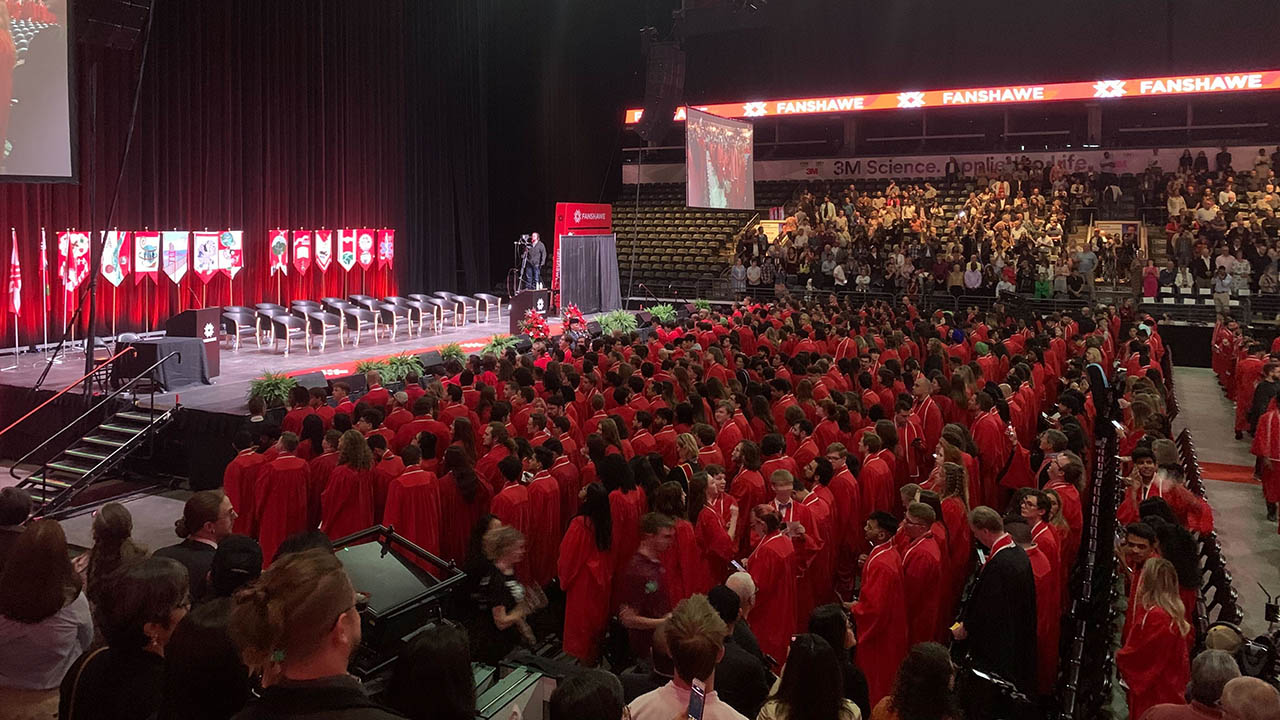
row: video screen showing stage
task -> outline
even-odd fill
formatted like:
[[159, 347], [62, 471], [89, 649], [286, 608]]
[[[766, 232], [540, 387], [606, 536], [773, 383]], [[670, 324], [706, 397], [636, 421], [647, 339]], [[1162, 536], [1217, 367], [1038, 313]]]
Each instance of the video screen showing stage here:
[[69, 94], [68, 29], [69, 0], [0, 0], [0, 179], [69, 179], [73, 178], [71, 124]]
[[753, 125], [749, 122], [731, 120], [688, 108], [686, 130], [687, 206], [702, 208], [748, 210], [754, 209]]

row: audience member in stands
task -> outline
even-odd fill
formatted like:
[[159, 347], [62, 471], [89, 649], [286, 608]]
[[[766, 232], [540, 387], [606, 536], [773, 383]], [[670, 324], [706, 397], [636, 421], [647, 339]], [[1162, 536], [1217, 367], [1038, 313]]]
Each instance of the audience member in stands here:
[[228, 598], [239, 588], [255, 580], [260, 576], [264, 563], [262, 550], [258, 542], [249, 537], [241, 535], [229, 535], [222, 540], [213, 555], [209, 571], [209, 579], [207, 599]]
[[722, 584], [710, 589], [706, 598], [729, 629], [724, 644], [724, 652], [716, 667], [717, 691], [721, 700], [747, 717], [756, 717], [769, 693], [774, 678], [766, 664], [734, 641], [733, 630], [740, 617], [740, 599], [736, 593]]
[[185, 503], [182, 517], [175, 521], [175, 532], [183, 542], [155, 550], [155, 556], [173, 558], [187, 568], [191, 595], [196, 601], [206, 595], [209, 569], [219, 542], [231, 533], [237, 515], [229, 497], [217, 489], [195, 492]]
[[761, 710], [756, 720], [796, 720], [822, 717], [843, 720], [861, 720], [861, 713], [858, 707], [844, 697], [843, 681], [835, 651], [821, 636], [806, 633], [797, 635], [792, 639], [785, 666], [776, 689]]
[[665, 685], [638, 697], [629, 704], [631, 720], [672, 720], [685, 714], [688, 707], [692, 684], [696, 681], [702, 683], [705, 690], [703, 720], [745, 720], [744, 716], [719, 699], [715, 686], [716, 666], [723, 652], [723, 643], [728, 629], [704, 596], [696, 595], [680, 602], [663, 625], [663, 633], [674, 663], [675, 677]]
[[236, 716], [240, 720], [325, 717], [358, 720], [389, 720], [400, 717], [369, 700], [357, 679], [348, 673], [349, 661], [362, 636], [355, 589], [337, 557], [320, 549], [286, 555], [266, 570], [258, 580], [235, 593], [230, 630], [250, 671], [262, 675], [264, 690]]
[[30, 494], [24, 489], [11, 486], [0, 489], [0, 571], [2, 571], [10, 553], [11, 547], [22, 533], [23, 525], [31, 514], [32, 502]]
[[121, 567], [108, 578], [97, 613], [100, 632], [106, 644], [82, 654], [68, 670], [60, 686], [59, 720], [136, 720], [149, 717], [157, 710], [162, 692], [165, 649], [172, 635], [191, 607], [186, 568], [178, 561], [163, 557], [150, 557]]
[[9, 711], [30, 713], [29, 717], [36, 717], [41, 710], [50, 715], [57, 706], [57, 688], [71, 663], [92, 644], [94, 633], [89, 604], [82, 590], [83, 583], [68, 559], [66, 538], [60, 525], [54, 520], [44, 519], [33, 522], [12, 546], [12, 555], [0, 574], [0, 672], [0, 705]]
[[92, 607], [99, 603], [105, 578], [121, 566], [141, 559], [147, 555], [147, 549], [134, 543], [131, 536], [133, 528], [132, 516], [123, 504], [112, 502], [104, 505], [95, 512], [92, 526], [93, 546], [75, 559], [74, 564], [85, 581], [85, 593]]
[[1224, 720], [1269, 720], [1280, 716], [1280, 694], [1275, 687], [1262, 679], [1251, 677], [1240, 677], [1228, 681], [1223, 689], [1220, 703]]
[[863, 672], [852, 663], [851, 654], [856, 644], [852, 620], [841, 605], [833, 603], [816, 607], [809, 619], [808, 631], [823, 638], [835, 649], [843, 683], [844, 697], [855, 704], [863, 717], [869, 717], [871, 710], [867, 680]]
[[229, 628], [232, 606], [230, 598], [225, 596], [218, 600], [195, 606], [180, 622], [166, 646], [159, 708], [156, 720], [226, 720], [243, 708], [252, 695], [249, 671], [241, 659], [239, 650], [231, 638]]
[[1187, 636], [1191, 629], [1185, 618], [1185, 609], [1178, 593], [1177, 574], [1172, 564], [1163, 558], [1153, 557], [1144, 564], [1140, 578], [1135, 609], [1136, 615], [1127, 622], [1127, 638], [1116, 656], [1116, 666], [1120, 676], [1129, 687], [1128, 702], [1130, 716], [1140, 718], [1152, 705], [1181, 701], [1189, 679], [1188, 647]]
[[621, 684], [616, 675], [602, 670], [589, 669], [573, 674], [558, 683], [549, 700], [549, 720], [624, 720], [626, 707]]
[[870, 716], [870, 720], [959, 720], [963, 717], [955, 691], [955, 670], [948, 650], [939, 644], [930, 642], [916, 645], [908, 653], [896, 673], [892, 693], [877, 703]]
[[1221, 717], [1219, 706], [1223, 690], [1227, 683], [1241, 675], [1239, 665], [1231, 654], [1221, 650], [1204, 650], [1192, 660], [1190, 680], [1186, 694], [1186, 703], [1166, 703], [1154, 706], [1139, 720], [1202, 720], [1209, 718]]
[[386, 691], [387, 704], [411, 720], [474, 720], [477, 714], [475, 681], [472, 670], [468, 635], [462, 628], [447, 622], [441, 622], [420, 631], [400, 653]]

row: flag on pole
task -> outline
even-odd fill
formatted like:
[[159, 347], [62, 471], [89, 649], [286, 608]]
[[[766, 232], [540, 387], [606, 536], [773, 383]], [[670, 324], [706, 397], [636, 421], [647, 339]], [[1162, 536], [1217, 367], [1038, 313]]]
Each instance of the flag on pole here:
[[106, 279], [115, 287], [119, 287], [129, 273], [131, 252], [129, 231], [104, 231], [103, 238], [102, 275]]
[[11, 310], [15, 316], [21, 316], [21, 292], [22, 286], [20, 260], [17, 247], [17, 240], [16, 229], [11, 229], [12, 241], [8, 290], [10, 298]]
[[378, 265], [379, 269], [393, 267], [394, 249], [394, 230], [390, 229], [383, 229], [378, 231], [378, 239], [377, 243], [378, 253]]
[[146, 280], [156, 283], [158, 279], [160, 260], [160, 233], [152, 231], [142, 231], [133, 233], [133, 249], [134, 253], [133, 272], [136, 286]]
[[295, 230], [293, 236], [293, 264], [299, 275], [305, 275], [311, 263], [311, 236], [310, 231], [302, 230]]
[[356, 231], [351, 229], [338, 230], [338, 255], [337, 259], [339, 264], [345, 271], [349, 272], [355, 265], [357, 256], [356, 247]]
[[326, 272], [332, 261], [333, 257], [332, 231], [328, 230], [316, 230], [314, 233], [314, 258], [317, 266], [322, 274]]
[[269, 239], [270, 267], [270, 275], [274, 276], [278, 272], [284, 275], [288, 275], [288, 235], [286, 230], [275, 230], [270, 233]]
[[374, 262], [375, 242], [375, 231], [371, 229], [361, 229], [356, 231], [358, 234], [358, 260], [363, 270], [368, 270]]
[[48, 278], [48, 264], [47, 260], [48, 256], [46, 234], [45, 230], [42, 226], [41, 231], [40, 251], [41, 257], [41, 268], [42, 280], [44, 288], [44, 295], [46, 298], [51, 295], [51, 287]]
[[58, 233], [59, 247], [59, 273], [64, 285], [64, 292], [69, 293], [74, 292], [81, 282], [88, 276], [89, 234], [85, 232], [72, 231]]
[[202, 283], [207, 284], [218, 273], [218, 240], [221, 233], [206, 231], [193, 232], [193, 249], [192, 270], [200, 279]]
[[228, 230], [221, 233], [219, 237], [219, 246], [218, 265], [224, 274], [233, 279], [238, 272], [243, 268], [243, 231], [237, 230]]
[[175, 284], [179, 284], [187, 272], [189, 264], [189, 231], [166, 231], [162, 235], [163, 268], [165, 273]]

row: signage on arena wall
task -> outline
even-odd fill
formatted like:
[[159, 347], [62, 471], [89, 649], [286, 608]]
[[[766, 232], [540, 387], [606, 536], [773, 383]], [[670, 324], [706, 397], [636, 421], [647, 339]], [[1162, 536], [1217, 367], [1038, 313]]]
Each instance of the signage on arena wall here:
[[[1035, 170], [1054, 163], [1071, 173], [1102, 169], [1105, 164], [1110, 164], [1110, 171], [1117, 173], [1140, 173], [1155, 159], [1165, 171], [1175, 171], [1184, 148], [1102, 149], [975, 154], [871, 156], [839, 158], [757, 161], [754, 165], [755, 180], [802, 180], [806, 179], [849, 180], [920, 178], [944, 178], [947, 161], [953, 157], [959, 162], [961, 177], [974, 177], [981, 174], [997, 174], [1017, 159], [1029, 158]], [[680, 163], [665, 164], [627, 165], [623, 167], [623, 183], [634, 184], [638, 174], [644, 183], [683, 183], [685, 179], [684, 165]], [[1260, 145], [1228, 147], [1233, 156], [1233, 165], [1239, 170], [1251, 170]], [[1220, 147], [1190, 147], [1193, 156], [1203, 150], [1212, 165]], [[1268, 154], [1274, 147], [1267, 146]]]
[[[1074, 82], [999, 86], [938, 90], [907, 89], [894, 92], [776, 100], [752, 100], [691, 106], [695, 109], [730, 118], [772, 117], [856, 112], [860, 111], [1032, 103], [1073, 100], [1114, 99], [1228, 92], [1280, 90], [1280, 70], [1261, 70], [1230, 73], [1131, 79], [1104, 79]], [[636, 124], [644, 112], [641, 108], [625, 110], [625, 125]], [[679, 107], [673, 119], [679, 123], [685, 120], [685, 107]]]
[[550, 287], [553, 292], [557, 292], [559, 287], [561, 259], [560, 254], [560, 238], [564, 235], [587, 234], [609, 234], [612, 230], [612, 206], [608, 204], [561, 202], [556, 204], [554, 235], [552, 279]]

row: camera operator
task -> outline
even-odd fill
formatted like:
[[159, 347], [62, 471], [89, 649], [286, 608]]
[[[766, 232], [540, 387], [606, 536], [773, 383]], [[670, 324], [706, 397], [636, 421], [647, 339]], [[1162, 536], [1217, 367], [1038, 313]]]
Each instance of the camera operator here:
[[535, 232], [528, 236], [529, 244], [525, 251], [522, 273], [522, 284], [524, 289], [540, 289], [540, 276], [541, 268], [545, 264], [547, 256], [546, 246], [540, 240], [539, 234]]

